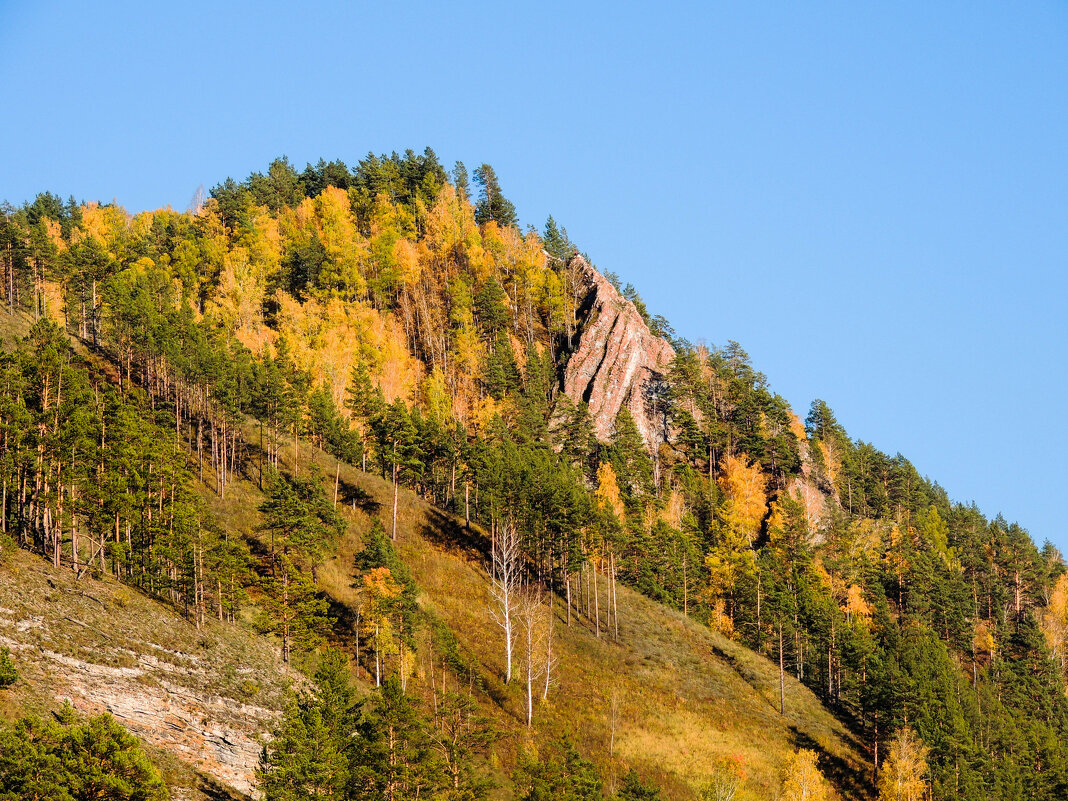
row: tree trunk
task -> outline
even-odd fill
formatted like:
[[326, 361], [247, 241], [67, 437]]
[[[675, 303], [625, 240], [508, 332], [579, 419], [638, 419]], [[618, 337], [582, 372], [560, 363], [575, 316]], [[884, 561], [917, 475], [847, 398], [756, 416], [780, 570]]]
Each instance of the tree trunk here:
[[613, 637], [614, 641], [618, 642], [618, 601], [616, 577], [616, 565], [613, 551], [611, 555], [611, 589], [613, 617]]
[[600, 637], [599, 599], [597, 575], [598, 571], [593, 567], [591, 566], [593, 577], [593, 589], [595, 618], [595, 632], [597, 637]]
[[567, 606], [567, 627], [571, 626], [572, 605], [571, 586], [571, 575], [570, 571], [565, 571], [565, 582]]
[[396, 542], [397, 536], [397, 518], [399, 493], [398, 486], [398, 467], [396, 457], [396, 442], [394, 439], [393, 446], [393, 502], [391, 539]]
[[283, 597], [282, 601], [283, 609], [283, 659], [288, 664], [290, 655], [290, 644], [289, 637], [290, 629], [289, 625], [288, 590], [288, 568], [284, 568], [282, 573], [283, 585]]
[[785, 715], [784, 686], [784, 669], [783, 646], [783, 633], [782, 622], [780, 621], [778, 627], [779, 651], [780, 696], [780, 714]]

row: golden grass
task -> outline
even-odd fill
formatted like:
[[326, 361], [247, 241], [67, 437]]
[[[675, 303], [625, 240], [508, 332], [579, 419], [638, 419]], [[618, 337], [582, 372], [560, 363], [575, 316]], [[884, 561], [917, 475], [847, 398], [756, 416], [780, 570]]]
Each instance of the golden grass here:
[[[869, 797], [864, 778], [871, 770], [862, 746], [807, 688], [787, 675], [785, 717], [778, 713], [778, 668], [772, 662], [715, 632], [624, 587], [619, 587], [620, 643], [595, 637], [590, 622], [576, 618], [568, 629], [561, 602], [557, 600], [556, 645], [560, 659], [549, 701], [536, 707], [534, 732], [525, 730], [525, 697], [518, 682], [503, 686], [503, 638], [488, 615], [488, 576], [479, 554], [460, 540], [483, 535], [477, 529], [470, 535], [463, 531], [463, 521], [425, 503], [412, 492], [401, 489], [398, 508], [398, 550], [420, 588], [420, 604], [429, 615], [446, 623], [467, 654], [476, 660], [483, 688], [477, 699], [503, 735], [494, 749], [498, 780], [505, 783], [523, 745], [568, 733], [587, 757], [599, 762], [611, 787], [629, 766], [664, 787], [666, 799], [692, 798], [719, 756], [741, 755], [746, 762], [746, 791], [752, 799], [772, 799], [777, 795], [781, 770], [789, 751], [800, 746], [817, 749], [845, 798]], [[379, 504], [377, 512], [341, 507], [349, 527], [335, 554], [316, 571], [319, 584], [335, 602], [351, 606], [359, 601], [353, 586], [353, 559], [375, 515], [389, 532], [393, 488], [389, 482], [343, 463], [339, 471], [341, 484], [356, 487]], [[248, 509], [258, 504], [256, 488], [247, 483], [229, 493], [227, 523], [249, 529]], [[302, 472], [312, 460], [321, 468], [328, 493], [332, 493], [337, 460], [305, 444], [301, 448]], [[432, 655], [429, 642], [422, 643], [410, 689], [429, 697]], [[613, 692], [619, 698], [614, 747], [609, 712]], [[351, 649], [351, 635], [341, 630], [338, 643]], [[471, 677], [449, 676], [447, 682], [471, 683]]]
[[[664, 788], [665, 799], [690, 799], [720, 756], [739, 755], [746, 761], [748, 799], [774, 799], [787, 753], [801, 745], [821, 751], [821, 766], [832, 768], [843, 798], [871, 797], [862, 777], [871, 773], [863, 748], [809, 690], [787, 676], [787, 716], [778, 715], [778, 666], [682, 615], [623, 587], [619, 589], [620, 643], [595, 637], [589, 621], [576, 617], [568, 628], [560, 600], [556, 600], [557, 668], [549, 702], [537, 704], [533, 731], [525, 727], [525, 699], [519, 682], [503, 685], [502, 638], [488, 614], [488, 574], [476, 546], [482, 532], [465, 532], [462, 522], [402, 489], [398, 511], [398, 550], [420, 588], [420, 604], [428, 617], [445, 623], [474, 667], [473, 676], [447, 675], [448, 689], [469, 688], [499, 734], [488, 767], [498, 786], [493, 797], [510, 797], [510, 777], [523, 747], [539, 747], [548, 739], [569, 735], [584, 755], [600, 765], [611, 792], [629, 767]], [[209, 654], [216, 669], [195, 683], [195, 691], [240, 698], [249, 676], [234, 672], [233, 665], [256, 665], [257, 705], [279, 704], [284, 683], [273, 639], [251, 637], [246, 627], [212, 624], [201, 634], [170, 609], [112, 582], [76, 582], [78, 590], [91, 585], [96, 602], [49, 586], [52, 570], [45, 562], [20, 553], [0, 570], [0, 606], [11, 608], [10, 593], [18, 596], [19, 615], [32, 615], [30, 604], [47, 604], [61, 596], [75, 619], [129, 642], [135, 654], [150, 642], [175, 654]], [[339, 507], [349, 526], [336, 551], [315, 571], [320, 586], [340, 610], [350, 610], [359, 602], [352, 563], [374, 516], [389, 530], [393, 488], [388, 481], [343, 464], [338, 471], [342, 485], [357, 489], [373, 502], [363, 508]], [[258, 473], [254, 454], [249, 479], [237, 480], [219, 497], [207, 486], [201, 491], [211, 509], [229, 530], [254, 537], [263, 495], [254, 481]], [[47, 645], [79, 657], [122, 662], [118, 649], [100, 648], [100, 638], [79, 625], [51, 626], [69, 641]], [[47, 676], [28, 675], [21, 689], [0, 694], [0, 715], [29, 708], [45, 711], [56, 703], [47, 695]], [[441, 662], [424, 631], [408, 690], [429, 699], [432, 679], [440, 690]], [[332, 495], [337, 460], [303, 443], [300, 450], [302, 476], [312, 460], [321, 467], [325, 488]], [[154, 752], [181, 787], [194, 787], [180, 760]], [[341, 625], [334, 644], [354, 651], [352, 632]], [[374, 678], [357, 669], [359, 687], [366, 692]], [[610, 711], [613, 694], [618, 704], [614, 735]], [[258, 442], [258, 429], [247, 426], [246, 440]], [[289, 469], [292, 450], [283, 452], [283, 467]], [[73, 577], [60, 577], [59, 584], [72, 587]], [[314, 654], [300, 665], [313, 670]]]

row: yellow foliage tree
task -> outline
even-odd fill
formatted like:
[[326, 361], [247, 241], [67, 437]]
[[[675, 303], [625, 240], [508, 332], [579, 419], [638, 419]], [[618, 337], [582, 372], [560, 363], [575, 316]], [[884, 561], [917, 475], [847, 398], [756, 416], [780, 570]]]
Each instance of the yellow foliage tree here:
[[852, 620], [856, 618], [869, 622], [871, 621], [873, 611], [871, 606], [864, 598], [862, 588], [855, 584], [848, 587], [845, 603], [842, 606], [842, 610], [846, 615], [847, 620]]
[[313, 298], [301, 303], [287, 293], [280, 291], [274, 296], [278, 306], [276, 328], [279, 336], [284, 338], [297, 365], [309, 371], [317, 382], [327, 385], [339, 409], [343, 408], [348, 380], [356, 363], [365, 364], [372, 379], [382, 390], [387, 403], [399, 397], [408, 402], [413, 398], [423, 376], [422, 366], [409, 352], [403, 329], [391, 315], [380, 313], [362, 303], [347, 303], [336, 298], [323, 301]]
[[71, 238], [76, 242], [84, 235], [94, 238], [103, 245], [113, 259], [119, 258], [122, 248], [122, 243], [127, 231], [129, 218], [125, 210], [118, 206], [112, 205], [102, 206], [95, 201], [82, 207], [81, 232], [76, 231]]
[[393, 258], [402, 284], [407, 287], [412, 287], [418, 283], [421, 275], [420, 247], [404, 238], [400, 238], [393, 245]]
[[744, 536], [751, 547], [760, 530], [760, 527], [768, 508], [766, 491], [767, 479], [758, 465], [750, 464], [743, 453], [739, 456], [728, 455], [723, 460], [719, 482], [726, 495], [726, 501], [723, 507], [722, 516], [725, 525], [736, 535]]
[[881, 768], [878, 784], [878, 801], [923, 801], [929, 798], [929, 788], [926, 780], [928, 772], [927, 758], [928, 750], [910, 729], [904, 727], [897, 734], [891, 744], [889, 753]]
[[439, 426], [444, 427], [452, 416], [451, 399], [445, 381], [444, 375], [440, 368], [435, 368], [433, 372], [423, 380], [421, 398], [427, 416]]
[[595, 494], [599, 508], [612, 514], [618, 522], [622, 523], [625, 517], [625, 509], [621, 497], [616, 474], [610, 462], [604, 461], [599, 464], [597, 475], [597, 487]]
[[359, 234], [347, 194], [344, 190], [331, 186], [323, 190], [314, 200], [315, 218], [318, 233], [327, 256], [327, 262], [323, 267], [319, 279], [321, 286], [328, 287], [331, 294], [344, 300], [353, 300], [362, 295], [366, 286], [362, 270], [367, 251], [367, 244]]
[[832, 486], [836, 484], [838, 473], [841, 467], [841, 460], [836, 446], [823, 440], [819, 440], [817, 444], [820, 450], [824, 463], [826, 467], [827, 475], [831, 482]]
[[250, 258], [247, 248], [239, 246], [224, 254], [218, 287], [214, 295], [208, 302], [205, 311], [212, 313], [224, 329], [232, 331], [246, 346], [251, 346], [251, 336], [260, 323], [265, 287], [260, 272]]
[[679, 529], [686, 511], [686, 505], [684, 496], [674, 488], [672, 488], [660, 513], [660, 519], [665, 523], [675, 529]]
[[449, 281], [454, 277], [457, 267], [466, 262], [481, 263], [483, 258], [480, 232], [474, 220], [473, 209], [465, 199], [461, 198], [452, 186], [446, 184], [439, 192], [435, 201], [428, 210], [425, 222], [425, 242], [434, 264], [444, 281]]
[[1068, 574], [1062, 574], [1057, 580], [1051, 593], [1047, 605], [1041, 614], [1040, 623], [1043, 634], [1052, 656], [1058, 663], [1063, 674], [1068, 672]]
[[371, 570], [362, 577], [363, 592], [367, 598], [365, 624], [365, 631], [372, 639], [376, 665], [376, 686], [381, 684], [381, 677], [384, 656], [398, 653], [389, 613], [392, 601], [400, 596], [402, 588], [393, 578], [390, 570], [384, 566]]
[[973, 657], [973, 673], [978, 670], [980, 664], [989, 665], [994, 658], [996, 647], [996, 642], [993, 630], [985, 621], [981, 621], [976, 624], [972, 639]]
[[221, 273], [224, 257], [229, 249], [229, 233], [218, 211], [218, 201], [214, 198], [209, 198], [196, 218], [195, 223], [199, 232], [200, 250], [199, 256], [207, 268], [205, 277], [210, 281]]
[[782, 788], [781, 801], [827, 801], [831, 798], [829, 786], [817, 765], [817, 755], [813, 750], [800, 749], [788, 757], [784, 771]]

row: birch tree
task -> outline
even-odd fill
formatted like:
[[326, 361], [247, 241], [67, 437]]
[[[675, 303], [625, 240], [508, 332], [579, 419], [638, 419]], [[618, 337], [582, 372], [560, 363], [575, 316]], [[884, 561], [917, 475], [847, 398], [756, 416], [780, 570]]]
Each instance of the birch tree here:
[[523, 650], [522, 661], [525, 684], [528, 728], [532, 725], [534, 686], [543, 672], [548, 670], [548, 664], [538, 664], [543, 642], [547, 637], [547, 623], [545, 619], [545, 607], [543, 603], [543, 592], [540, 586], [533, 584], [528, 584], [521, 589], [517, 597], [517, 617], [519, 625], [519, 635], [522, 639]]
[[830, 789], [823, 775], [817, 766], [817, 756], [815, 751], [804, 749], [800, 749], [788, 757], [784, 775], [781, 797], [782, 801], [827, 801], [830, 797]]
[[927, 780], [928, 769], [927, 758], [928, 750], [910, 729], [904, 727], [897, 734], [891, 744], [888, 756], [882, 768], [878, 784], [878, 801], [922, 801], [929, 798]]
[[505, 682], [510, 683], [512, 674], [513, 653], [516, 636], [516, 614], [521, 581], [521, 563], [520, 542], [517, 528], [514, 521], [506, 520], [497, 531], [493, 538], [491, 550], [491, 598], [490, 611], [494, 621], [501, 628], [505, 641]]

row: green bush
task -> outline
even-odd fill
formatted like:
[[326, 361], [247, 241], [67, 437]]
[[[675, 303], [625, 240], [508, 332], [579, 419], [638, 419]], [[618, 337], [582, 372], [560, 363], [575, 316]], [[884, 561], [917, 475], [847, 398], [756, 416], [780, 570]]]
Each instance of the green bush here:
[[10, 656], [10, 652], [8, 648], [0, 648], [0, 690], [12, 685], [18, 680], [19, 676], [13, 661]]

